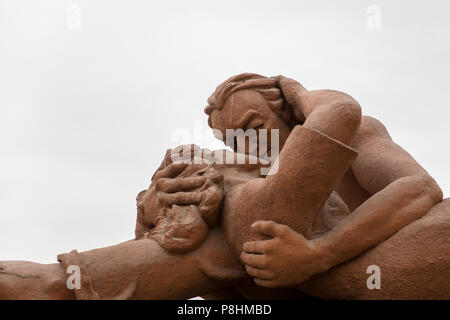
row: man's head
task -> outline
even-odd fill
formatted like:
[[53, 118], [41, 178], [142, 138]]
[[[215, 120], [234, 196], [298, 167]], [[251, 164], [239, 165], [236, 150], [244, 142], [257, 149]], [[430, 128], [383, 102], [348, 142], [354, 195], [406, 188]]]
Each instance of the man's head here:
[[[279, 129], [280, 147], [282, 147], [288, 136], [293, 126], [293, 117], [291, 112], [285, 102], [281, 91], [277, 86], [277, 80], [274, 78], [270, 78], [255, 74], [248, 73], [244, 73], [230, 78], [218, 86], [215, 91], [208, 100], [208, 105], [205, 109], [205, 113], [209, 116], [208, 123], [210, 127], [219, 131], [226, 138], [226, 129], [242, 129], [245, 131], [249, 129], [266, 129], [270, 132], [271, 129]], [[236, 150], [235, 144], [229, 146]]]

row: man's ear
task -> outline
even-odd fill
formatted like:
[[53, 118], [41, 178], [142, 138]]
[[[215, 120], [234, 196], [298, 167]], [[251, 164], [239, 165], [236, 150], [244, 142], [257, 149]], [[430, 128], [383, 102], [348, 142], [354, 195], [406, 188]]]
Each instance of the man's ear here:
[[239, 121], [238, 120], [237, 127], [242, 129], [245, 130], [248, 123], [252, 121], [252, 119], [257, 117], [260, 116], [260, 112], [256, 110], [252, 109], [249, 110], [248, 109]]

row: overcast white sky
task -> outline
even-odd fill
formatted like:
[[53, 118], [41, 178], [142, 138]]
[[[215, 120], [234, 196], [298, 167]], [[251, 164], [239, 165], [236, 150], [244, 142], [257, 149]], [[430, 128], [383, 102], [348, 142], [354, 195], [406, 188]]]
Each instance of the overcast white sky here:
[[[133, 237], [135, 220], [135, 197], [140, 190], [146, 188], [166, 149], [184, 142], [174, 139], [183, 129], [192, 134], [192, 142], [214, 147], [203, 111], [207, 99], [214, 88], [229, 76], [243, 72], [254, 72], [269, 76], [281, 74], [297, 79], [310, 89], [329, 88], [348, 92], [359, 101], [365, 114], [375, 116], [385, 124], [395, 141], [411, 153], [440, 184], [446, 196], [450, 195], [449, 107], [450, 93], [450, 1], [444, 1], [301, 1], [222, 1], [0, 0], [0, 260], [29, 260], [41, 262], [55, 262], [56, 254], [76, 249], [80, 251], [125, 241]], [[381, 29], [367, 27], [369, 5], [377, 5], [381, 14]], [[81, 20], [75, 18], [79, 7]]]

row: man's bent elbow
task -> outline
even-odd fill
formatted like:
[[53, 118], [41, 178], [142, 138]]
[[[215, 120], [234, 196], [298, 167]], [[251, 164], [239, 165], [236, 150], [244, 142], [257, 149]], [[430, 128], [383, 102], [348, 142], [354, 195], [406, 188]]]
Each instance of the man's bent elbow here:
[[437, 183], [430, 175], [426, 174], [415, 177], [417, 186], [423, 194], [429, 197], [431, 204], [434, 205], [442, 201], [443, 197], [443, 193], [441, 189]]
[[341, 141], [350, 145], [358, 132], [361, 123], [362, 115], [361, 107], [358, 102], [349, 96], [344, 99], [337, 101], [332, 105], [333, 113], [336, 114], [336, 119], [342, 133]]

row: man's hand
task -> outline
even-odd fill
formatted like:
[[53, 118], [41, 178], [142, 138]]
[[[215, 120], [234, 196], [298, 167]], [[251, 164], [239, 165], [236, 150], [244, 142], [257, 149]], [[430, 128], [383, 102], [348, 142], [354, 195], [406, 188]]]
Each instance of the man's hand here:
[[278, 86], [282, 92], [286, 102], [289, 107], [292, 111], [296, 119], [299, 123], [303, 123], [306, 118], [305, 113], [303, 109], [302, 96], [306, 94], [307, 90], [297, 81], [280, 75], [275, 77], [277, 81]]
[[291, 287], [296, 286], [304, 282], [314, 275], [328, 270], [328, 266], [317, 241], [306, 239], [301, 235], [293, 230], [288, 226], [279, 224], [272, 221], [257, 221], [251, 226], [254, 230], [266, 236], [272, 237], [273, 239], [257, 241], [252, 241], [244, 243], [241, 258], [249, 275], [253, 277], [255, 282], [260, 286], [273, 288], [276, 287]]

